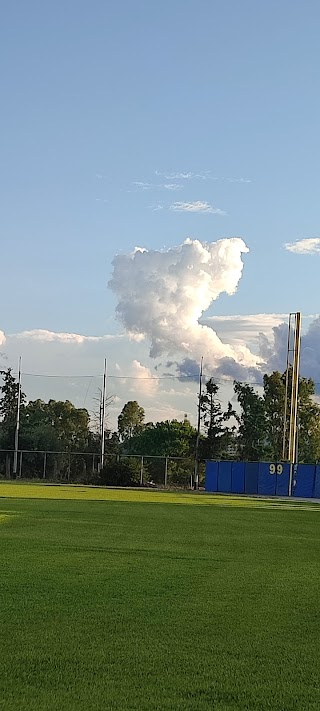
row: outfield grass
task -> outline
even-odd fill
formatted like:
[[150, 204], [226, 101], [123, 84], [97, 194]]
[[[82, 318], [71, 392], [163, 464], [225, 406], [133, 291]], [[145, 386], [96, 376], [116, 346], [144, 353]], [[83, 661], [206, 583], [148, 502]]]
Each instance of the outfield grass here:
[[0, 483], [1, 628], [0, 708], [9, 711], [139, 711], [181, 710], [208, 711], [320, 711], [319, 661], [320, 643], [320, 506], [315, 504], [200, 495], [125, 491]]

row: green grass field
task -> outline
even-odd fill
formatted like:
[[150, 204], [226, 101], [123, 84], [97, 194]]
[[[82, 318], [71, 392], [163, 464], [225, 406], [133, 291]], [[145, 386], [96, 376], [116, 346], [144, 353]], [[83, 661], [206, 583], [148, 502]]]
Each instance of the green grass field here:
[[0, 708], [6, 711], [123, 711], [131, 710], [231, 711], [320, 711], [320, 508], [318, 504], [271, 501], [209, 495], [179, 494], [1, 483], [0, 487], [1, 623]]

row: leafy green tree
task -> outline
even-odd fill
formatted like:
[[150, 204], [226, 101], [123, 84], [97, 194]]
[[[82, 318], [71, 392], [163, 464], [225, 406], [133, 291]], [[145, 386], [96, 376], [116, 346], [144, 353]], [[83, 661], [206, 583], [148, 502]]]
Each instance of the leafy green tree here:
[[168, 420], [149, 425], [134, 436], [125, 445], [125, 452], [133, 454], [138, 454], [148, 456], [171, 457], [188, 457], [194, 454], [194, 450], [196, 434], [196, 430], [187, 419], [182, 422], [175, 420], [170, 421]]
[[268, 450], [267, 423], [264, 398], [258, 395], [250, 385], [235, 381], [234, 386], [234, 390], [241, 409], [240, 414], [234, 413], [238, 423], [238, 440], [239, 456], [246, 461], [259, 461], [264, 459]]
[[315, 387], [314, 382], [310, 379], [301, 378], [299, 381], [299, 406], [298, 429], [298, 458], [300, 462], [309, 463], [315, 462], [320, 460], [320, 408], [314, 398], [315, 392]]
[[118, 418], [118, 430], [120, 438], [123, 441], [129, 439], [142, 430], [145, 416], [145, 410], [139, 405], [137, 401], [128, 401], [124, 406]]
[[[0, 388], [0, 444], [3, 449], [12, 449], [14, 446], [14, 440], [16, 424], [19, 386], [12, 373], [12, 368], [8, 368], [5, 370], [0, 370], [0, 376], [2, 379], [2, 384]], [[21, 414], [22, 416], [25, 400], [25, 394], [21, 392], [20, 400], [21, 404]]]
[[[281, 461], [283, 457], [283, 443], [286, 388], [286, 374], [275, 371], [271, 374], [263, 377], [263, 397], [259, 396], [250, 385], [235, 383], [235, 390], [241, 409], [241, 414], [237, 417], [239, 424], [239, 440], [241, 456], [245, 459], [252, 460], [264, 460]], [[320, 460], [320, 409], [315, 399], [315, 386], [312, 379], [300, 377], [298, 392], [298, 461], [306, 463]], [[288, 437], [290, 408], [291, 374], [289, 370], [287, 411], [286, 444], [288, 446]]]
[[267, 454], [270, 460], [277, 462], [282, 460], [284, 422], [285, 402], [285, 375], [280, 374], [280, 372], [276, 371], [269, 375], [265, 374], [263, 380], [264, 393], [263, 395], [265, 410], [267, 442]]
[[[298, 460], [305, 463], [316, 461], [320, 458], [320, 409], [315, 400], [315, 385], [311, 379], [300, 377], [298, 391]], [[267, 426], [268, 446], [268, 452], [269, 458], [275, 461], [281, 461], [283, 457], [283, 445], [284, 423], [286, 378], [286, 374], [276, 371], [269, 375], [264, 375], [264, 397]], [[291, 381], [291, 371], [289, 371], [287, 410], [286, 445], [286, 451], [288, 446]]]
[[30, 401], [25, 408], [21, 429], [21, 437], [29, 441], [30, 448], [58, 451], [87, 451], [88, 444], [90, 437], [90, 428], [89, 430], [90, 421], [89, 414], [85, 408], [77, 408], [69, 401], [61, 401], [49, 400], [48, 404], [41, 400]]
[[105, 453], [108, 455], [116, 455], [120, 454], [120, 442], [118, 433], [108, 430], [106, 431], [105, 444]]
[[206, 433], [206, 437], [202, 438], [200, 445], [200, 455], [202, 459], [220, 459], [226, 456], [228, 444], [230, 443], [235, 428], [227, 425], [234, 414], [233, 409], [229, 401], [227, 411], [222, 410], [221, 403], [218, 397], [219, 387], [212, 377], [206, 384], [206, 389], [200, 400], [200, 407], [201, 417]]

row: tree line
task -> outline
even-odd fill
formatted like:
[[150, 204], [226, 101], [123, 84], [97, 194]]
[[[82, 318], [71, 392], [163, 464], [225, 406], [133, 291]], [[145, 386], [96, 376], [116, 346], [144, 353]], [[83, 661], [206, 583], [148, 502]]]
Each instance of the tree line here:
[[[249, 383], [233, 382], [234, 396], [225, 409], [220, 402], [219, 384], [212, 378], [207, 381], [199, 401], [201, 421], [201, 434], [199, 446], [199, 458], [203, 461], [207, 459], [239, 459], [247, 461], [282, 461], [286, 385], [285, 374], [276, 371], [263, 377], [263, 386], [260, 393]], [[40, 400], [28, 401], [22, 391], [21, 398], [19, 450], [82, 453], [96, 453], [98, 458], [101, 448], [101, 433], [86, 408], [76, 408], [70, 401], [58, 401], [51, 399], [47, 402]], [[119, 459], [120, 455], [142, 455], [149, 457], [194, 458], [197, 432], [187, 418], [180, 422], [176, 419], [153, 423], [145, 421], [145, 411], [137, 401], [127, 401], [118, 417], [118, 426], [115, 431], [105, 430], [105, 453]], [[299, 461], [307, 463], [320, 460], [320, 408], [315, 397], [315, 385], [311, 378], [299, 378], [299, 421], [298, 425]], [[13, 450], [17, 410], [18, 384], [10, 368], [0, 371], [2, 382], [0, 389], [0, 450]], [[109, 475], [116, 464], [112, 460]]]

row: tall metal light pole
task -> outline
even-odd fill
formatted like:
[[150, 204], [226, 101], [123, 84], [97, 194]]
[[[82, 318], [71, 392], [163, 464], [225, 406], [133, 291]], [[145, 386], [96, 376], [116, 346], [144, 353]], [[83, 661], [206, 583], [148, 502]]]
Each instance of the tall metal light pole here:
[[[289, 488], [288, 495], [292, 496], [293, 471], [298, 459], [298, 404], [299, 382], [300, 355], [301, 339], [301, 312], [289, 313], [287, 356], [284, 421], [283, 444], [283, 459], [289, 461], [290, 465]], [[288, 401], [289, 389], [289, 380], [290, 370], [291, 372], [290, 411], [289, 428], [287, 427]], [[290, 363], [290, 354], [292, 354], [292, 366]], [[288, 448], [287, 445], [287, 429], [288, 429]], [[292, 337], [293, 335], [293, 344], [291, 344]]]
[[194, 486], [197, 491], [199, 487], [199, 448], [201, 429], [201, 406], [202, 388], [203, 366], [203, 356], [201, 360], [199, 376], [199, 385], [198, 408], [197, 434], [196, 440], [195, 455], [194, 480]]
[[301, 313], [297, 312], [295, 315], [295, 327], [294, 348], [293, 357], [292, 376], [291, 399], [290, 418], [289, 441], [289, 454], [290, 468], [289, 491], [289, 496], [292, 496], [292, 488], [293, 472], [294, 466], [297, 460], [297, 438], [298, 416], [298, 401], [299, 379], [300, 357], [301, 333]]
[[102, 395], [101, 420], [101, 469], [104, 465], [105, 449], [105, 425], [106, 403], [106, 398], [107, 376], [107, 360], [105, 357], [104, 364], [103, 384]]
[[21, 395], [21, 356], [19, 357], [18, 380], [18, 393], [17, 406], [16, 421], [15, 436], [14, 447], [13, 468], [13, 478], [17, 478], [18, 458], [19, 439], [20, 417]]

